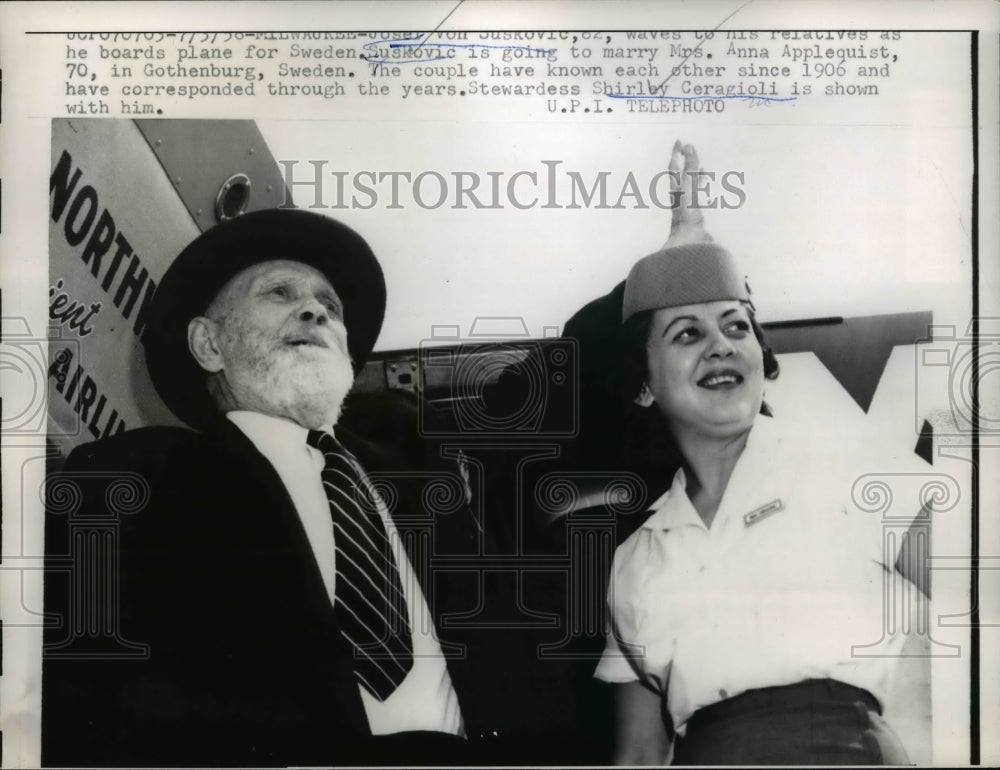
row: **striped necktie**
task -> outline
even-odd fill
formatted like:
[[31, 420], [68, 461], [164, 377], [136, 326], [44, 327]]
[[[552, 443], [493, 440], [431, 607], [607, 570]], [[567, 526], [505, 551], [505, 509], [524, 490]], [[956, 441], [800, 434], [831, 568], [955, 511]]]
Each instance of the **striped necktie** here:
[[385, 700], [401, 683], [413, 665], [411, 630], [399, 575], [384, 525], [379, 514], [375, 494], [356, 459], [328, 433], [310, 430], [306, 442], [323, 453], [324, 459], [322, 478], [333, 522], [336, 552], [335, 612], [343, 634], [354, 648], [355, 673], [361, 685], [380, 701]]

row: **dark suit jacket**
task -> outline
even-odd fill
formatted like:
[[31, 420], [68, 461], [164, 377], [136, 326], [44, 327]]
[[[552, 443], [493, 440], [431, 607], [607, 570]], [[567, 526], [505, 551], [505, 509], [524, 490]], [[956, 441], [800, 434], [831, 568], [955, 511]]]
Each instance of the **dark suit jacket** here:
[[[47, 525], [46, 628], [43, 677], [43, 763], [47, 765], [232, 765], [241, 766], [403, 763], [402, 758], [371, 738], [346, 644], [336, 625], [330, 603], [303, 528], [285, 488], [271, 465], [233, 424], [224, 420], [205, 434], [176, 428], [144, 428], [76, 449], [61, 472], [50, 477]], [[380, 452], [338, 428], [338, 437], [363, 463], [386, 464], [392, 453]], [[60, 497], [59, 482], [71, 482], [79, 492], [79, 503]], [[405, 764], [442, 760], [406, 754]]]

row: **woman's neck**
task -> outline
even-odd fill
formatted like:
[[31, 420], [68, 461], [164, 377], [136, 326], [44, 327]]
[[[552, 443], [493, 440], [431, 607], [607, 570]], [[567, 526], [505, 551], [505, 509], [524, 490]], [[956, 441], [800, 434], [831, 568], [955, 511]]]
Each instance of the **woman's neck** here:
[[687, 494], [706, 526], [710, 528], [728, 484], [733, 470], [744, 449], [749, 430], [734, 437], [722, 439], [697, 435], [678, 436], [677, 442], [686, 462], [687, 478]]

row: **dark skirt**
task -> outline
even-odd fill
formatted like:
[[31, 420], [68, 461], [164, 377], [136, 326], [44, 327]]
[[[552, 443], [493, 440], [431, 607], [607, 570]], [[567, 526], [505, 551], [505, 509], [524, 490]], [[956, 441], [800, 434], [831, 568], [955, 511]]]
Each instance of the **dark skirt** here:
[[883, 718], [877, 700], [867, 691], [833, 680], [809, 680], [793, 685], [752, 690], [695, 712], [687, 724], [686, 735], [675, 742], [673, 765], [861, 765], [910, 764], [906, 752]]

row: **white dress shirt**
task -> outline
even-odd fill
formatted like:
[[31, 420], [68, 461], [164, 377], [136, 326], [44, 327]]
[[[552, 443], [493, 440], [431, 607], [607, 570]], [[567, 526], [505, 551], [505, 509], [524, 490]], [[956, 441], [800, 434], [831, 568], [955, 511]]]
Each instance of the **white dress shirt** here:
[[[709, 529], [688, 499], [683, 468], [676, 473], [671, 489], [650, 507], [655, 512], [616, 552], [608, 598], [616, 629], [594, 676], [609, 682], [643, 681], [664, 694], [676, 730], [683, 735], [685, 723], [695, 711], [750, 689], [791, 684], [813, 678], [833, 678], [869, 691], [884, 704], [888, 681], [904, 640], [896, 608], [904, 612], [902, 598], [916, 590], [893, 569], [901, 535], [920, 511], [920, 490], [934, 470], [907, 449], [894, 450], [874, 436], [847, 446], [843, 437], [806, 425], [758, 416]], [[891, 496], [878, 497], [879, 488], [864, 489], [867, 482], [884, 483]]]
[[[400, 686], [384, 701], [380, 702], [359, 686], [372, 734], [379, 735], [415, 730], [433, 731], [462, 735], [464, 731], [459, 705], [435, 631], [432, 617], [402, 542], [385, 507], [380, 500], [379, 509], [396, 561], [410, 617], [414, 665]], [[287, 420], [246, 411], [232, 411], [226, 417], [239, 428], [274, 467], [289, 494], [303, 524], [332, 605], [335, 600], [336, 562], [333, 527], [328, 503], [320, 475], [324, 465], [322, 453], [306, 444], [308, 430]]]

